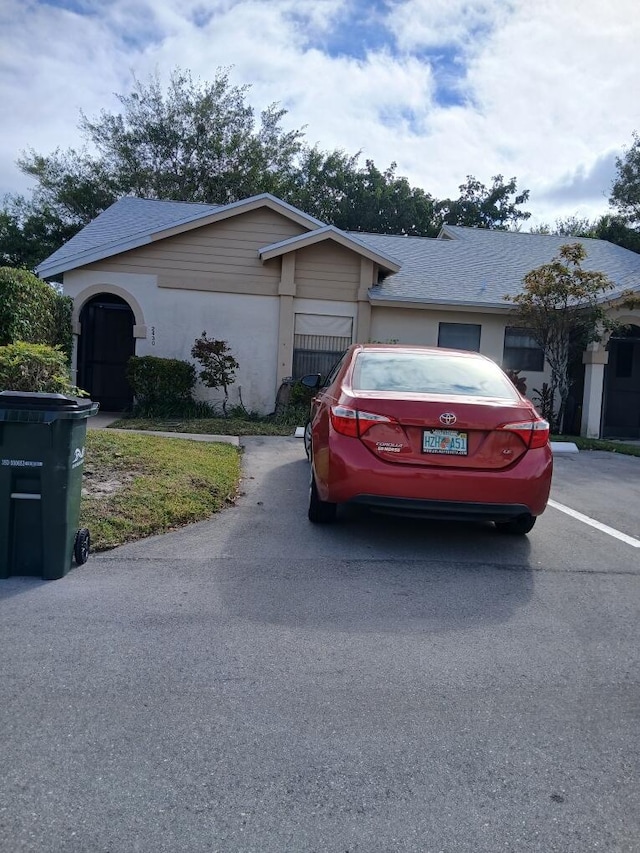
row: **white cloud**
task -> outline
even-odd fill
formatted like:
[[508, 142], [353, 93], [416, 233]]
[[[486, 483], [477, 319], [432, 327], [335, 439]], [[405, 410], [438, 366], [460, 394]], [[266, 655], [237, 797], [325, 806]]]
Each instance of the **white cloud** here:
[[[338, 148], [372, 158], [381, 169], [397, 160], [398, 171], [439, 198], [454, 195], [468, 173], [488, 183], [493, 174], [518, 177], [519, 188], [531, 188], [530, 210], [542, 221], [574, 213], [590, 216], [605, 211], [609, 186], [597, 187], [597, 179], [607, 180], [602, 162], [631, 141], [631, 132], [640, 126], [635, 94], [640, 88], [640, 67], [637, 61], [640, 25], [632, 0], [619, 0], [606, 6], [597, 0], [540, 0], [536, 2], [493, 0], [411, 0], [372, 4], [372, 15], [388, 14], [386, 37], [375, 50], [364, 51], [358, 29], [345, 33], [354, 46], [353, 55], [323, 53], [319, 46], [329, 44], [333, 27], [357, 0], [316, 0], [302, 5], [298, 0], [153, 0], [117, 0], [85, 3], [91, 14], [80, 15], [33, 0], [5, 0], [0, 9], [0, 103], [4, 128], [0, 144], [0, 191], [24, 191], [29, 185], [13, 164], [20, 150], [31, 147], [42, 153], [82, 143], [77, 127], [80, 108], [90, 115], [119, 108], [114, 92], [127, 92], [134, 72], [140, 79], [157, 70], [165, 81], [176, 66], [191, 70], [194, 76], [210, 80], [219, 66], [230, 66], [233, 84], [252, 83], [249, 100], [258, 111], [277, 100], [290, 111], [284, 122], [290, 128], [306, 125], [307, 140], [326, 149]], [[460, 103], [446, 106], [438, 91], [438, 70], [428, 58], [447, 45], [455, 49]], [[575, 175], [580, 192], [561, 193]]]

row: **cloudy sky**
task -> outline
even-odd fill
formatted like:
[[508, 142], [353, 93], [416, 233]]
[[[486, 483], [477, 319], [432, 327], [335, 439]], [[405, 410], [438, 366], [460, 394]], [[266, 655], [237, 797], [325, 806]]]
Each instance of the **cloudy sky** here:
[[212, 79], [218, 67], [230, 67], [232, 84], [252, 84], [248, 99], [257, 111], [277, 100], [287, 111], [286, 128], [306, 127], [306, 141], [372, 158], [381, 170], [395, 160], [400, 174], [438, 198], [453, 196], [469, 173], [488, 184], [494, 174], [517, 177], [519, 189], [530, 188], [531, 224], [569, 215], [594, 217], [605, 212], [617, 156], [631, 143], [633, 130], [640, 130], [640, 20], [634, 0], [257, 0], [0, 0], [0, 192], [28, 192], [31, 185], [15, 166], [16, 157], [28, 147], [46, 155], [56, 148], [81, 147], [82, 139], [77, 128], [80, 109], [92, 118], [103, 109], [117, 111], [116, 93], [128, 92], [134, 75], [143, 80], [156, 71], [164, 81], [176, 67], [190, 70], [195, 78]]

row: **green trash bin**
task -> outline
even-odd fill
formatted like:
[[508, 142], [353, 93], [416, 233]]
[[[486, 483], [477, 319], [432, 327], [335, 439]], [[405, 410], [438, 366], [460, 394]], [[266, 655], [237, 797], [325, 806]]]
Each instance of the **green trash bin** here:
[[99, 404], [90, 400], [57, 394], [5, 391], [0, 393], [0, 579], [15, 575], [37, 576], [46, 579], [59, 579], [68, 572], [74, 558], [78, 564], [86, 561], [89, 549], [89, 535], [87, 530], [78, 530], [87, 419], [97, 413]]

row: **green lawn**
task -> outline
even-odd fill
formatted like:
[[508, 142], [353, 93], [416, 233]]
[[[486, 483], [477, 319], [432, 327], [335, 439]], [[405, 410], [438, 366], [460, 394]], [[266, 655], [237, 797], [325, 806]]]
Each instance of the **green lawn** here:
[[278, 423], [274, 421], [251, 419], [231, 418], [170, 419], [123, 418], [110, 425], [114, 428], [123, 429], [137, 429], [200, 434], [241, 436], [252, 435], [290, 436], [294, 434], [295, 425]]
[[129, 435], [101, 430], [87, 432], [83, 493], [80, 514], [80, 526], [90, 529], [93, 551], [105, 550], [127, 542], [167, 531], [207, 518], [235, 499], [240, 475], [240, 450], [229, 444], [199, 442], [135, 434]]
[[615, 441], [599, 439], [590, 439], [573, 436], [552, 436], [552, 441], [566, 441], [575, 443], [579, 450], [599, 450], [640, 457], [640, 445], [628, 444], [621, 441]]

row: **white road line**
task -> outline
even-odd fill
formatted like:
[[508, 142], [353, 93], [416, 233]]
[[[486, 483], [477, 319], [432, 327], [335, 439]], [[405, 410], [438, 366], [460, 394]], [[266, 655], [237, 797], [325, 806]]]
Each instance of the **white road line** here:
[[623, 533], [588, 516], [574, 510], [553, 500], [549, 500], [548, 505], [562, 512], [611, 536], [636, 548], [640, 548], [640, 540]]

